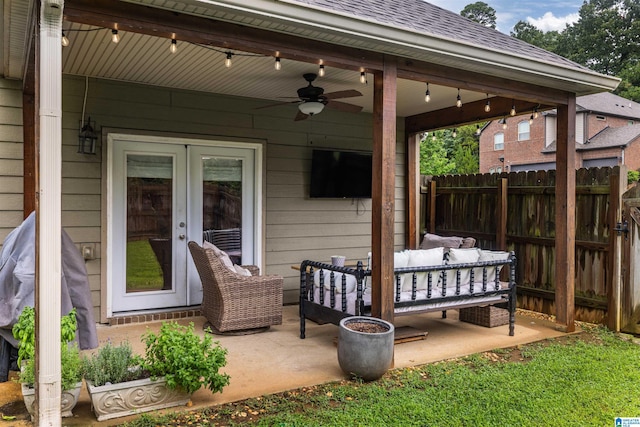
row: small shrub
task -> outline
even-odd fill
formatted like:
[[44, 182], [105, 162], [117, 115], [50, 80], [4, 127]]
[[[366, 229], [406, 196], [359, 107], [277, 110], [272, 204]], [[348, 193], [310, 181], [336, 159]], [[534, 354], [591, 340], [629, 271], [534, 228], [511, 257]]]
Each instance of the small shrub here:
[[219, 373], [219, 369], [226, 365], [226, 358], [227, 350], [221, 347], [218, 342], [214, 342], [208, 333], [202, 339], [194, 333], [194, 323], [184, 326], [174, 322], [164, 322], [158, 334], [147, 332], [143, 337], [143, 341], [146, 345], [145, 359], [142, 367], [149, 372], [152, 377], [164, 376], [167, 382], [167, 386], [172, 389], [180, 388], [189, 393], [195, 392], [203, 385], [213, 392], [220, 392], [224, 386], [229, 384], [229, 375]]
[[82, 360], [82, 370], [85, 379], [91, 382], [93, 386], [101, 386], [107, 384], [115, 384], [141, 378], [143, 376], [141, 366], [142, 358], [133, 354], [130, 343], [123, 343], [118, 346], [114, 346], [109, 342], [95, 353], [89, 357], [85, 356]]
[[640, 179], [640, 171], [633, 170], [629, 170], [628, 173], [628, 184], [632, 184], [638, 182]]

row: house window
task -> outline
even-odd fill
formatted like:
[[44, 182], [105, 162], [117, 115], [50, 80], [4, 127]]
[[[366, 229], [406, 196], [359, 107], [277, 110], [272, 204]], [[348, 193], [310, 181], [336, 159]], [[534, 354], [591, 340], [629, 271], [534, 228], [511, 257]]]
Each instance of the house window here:
[[498, 133], [494, 135], [494, 150], [504, 150], [504, 133]]
[[602, 121], [606, 121], [606, 117], [601, 115], [596, 115], [596, 120]]
[[489, 171], [490, 175], [491, 174], [495, 173], [495, 168], [490, 168]]
[[629, 120], [628, 122], [628, 126], [629, 125], [631, 126], [635, 124], [634, 120]]
[[522, 141], [530, 139], [530, 125], [528, 121], [523, 121], [518, 124], [518, 141]]

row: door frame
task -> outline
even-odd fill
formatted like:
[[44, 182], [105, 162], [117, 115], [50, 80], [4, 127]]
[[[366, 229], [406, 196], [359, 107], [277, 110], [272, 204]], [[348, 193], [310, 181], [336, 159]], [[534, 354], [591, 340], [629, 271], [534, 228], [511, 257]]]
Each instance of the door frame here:
[[[263, 171], [264, 141], [248, 140], [237, 138], [215, 138], [208, 139], [199, 137], [175, 136], [104, 130], [103, 135], [107, 142], [103, 150], [104, 158], [102, 176], [106, 178], [103, 183], [102, 240], [105, 244], [102, 251], [101, 273], [101, 320], [106, 321], [114, 315], [113, 306], [114, 295], [112, 283], [114, 275], [113, 270], [113, 264], [110, 260], [110, 255], [114, 245], [114, 234], [112, 212], [114, 201], [114, 184], [113, 165], [114, 159], [113, 146], [115, 140], [142, 143], [170, 144], [175, 145], [246, 149], [253, 151], [254, 157], [253, 232], [253, 263], [263, 270], [263, 244], [264, 240], [263, 229], [264, 223], [263, 202], [264, 182]], [[189, 239], [201, 242], [202, 236], [188, 236]], [[195, 269], [192, 261], [187, 261], [187, 270]], [[187, 158], [187, 185], [189, 188], [189, 162]]]

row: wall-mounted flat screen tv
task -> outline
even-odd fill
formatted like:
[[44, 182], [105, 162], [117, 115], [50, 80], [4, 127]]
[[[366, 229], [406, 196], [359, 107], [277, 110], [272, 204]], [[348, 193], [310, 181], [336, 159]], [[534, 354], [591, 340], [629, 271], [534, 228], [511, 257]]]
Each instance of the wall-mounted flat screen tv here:
[[324, 150], [313, 150], [310, 183], [310, 198], [371, 198], [372, 170], [372, 154], [363, 152]]

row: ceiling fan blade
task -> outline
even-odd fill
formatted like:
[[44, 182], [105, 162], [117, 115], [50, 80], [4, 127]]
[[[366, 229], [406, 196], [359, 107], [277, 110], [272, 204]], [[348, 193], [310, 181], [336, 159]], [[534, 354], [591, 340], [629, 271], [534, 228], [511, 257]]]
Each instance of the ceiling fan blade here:
[[329, 108], [345, 112], [351, 112], [356, 113], [362, 111], [363, 107], [359, 106], [338, 101], [330, 101], [325, 105]]
[[351, 89], [353, 90], [346, 90], [328, 93], [323, 95], [324, 98], [329, 99], [347, 98], [354, 97], [362, 96], [362, 93], [356, 90]]
[[300, 111], [298, 111], [294, 119], [294, 121], [299, 121], [307, 119], [310, 116], [306, 114], [305, 114]]
[[301, 102], [298, 100], [294, 100], [296, 101], [285, 101], [258, 107], [254, 108], [255, 109], [261, 109], [274, 107], [278, 106], [292, 104]]

